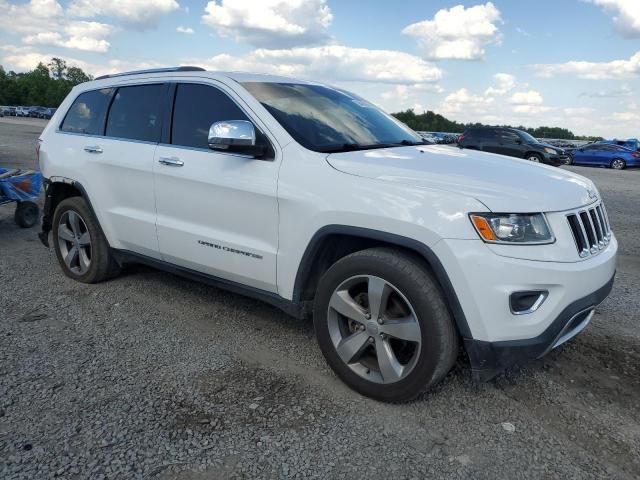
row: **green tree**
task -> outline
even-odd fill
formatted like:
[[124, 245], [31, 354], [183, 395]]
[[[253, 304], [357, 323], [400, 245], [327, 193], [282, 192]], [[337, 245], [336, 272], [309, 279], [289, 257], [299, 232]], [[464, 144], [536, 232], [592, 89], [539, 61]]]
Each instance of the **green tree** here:
[[50, 107], [58, 107], [74, 86], [93, 78], [78, 67], [68, 67], [64, 59], [53, 57], [47, 66], [40, 62], [37, 67], [30, 72], [18, 73], [12, 71], [8, 72], [0, 65], [0, 105], [34, 105]]
[[53, 57], [49, 63], [48, 66], [50, 70], [52, 78], [58, 80], [64, 78], [67, 68], [66, 61], [57, 57]]

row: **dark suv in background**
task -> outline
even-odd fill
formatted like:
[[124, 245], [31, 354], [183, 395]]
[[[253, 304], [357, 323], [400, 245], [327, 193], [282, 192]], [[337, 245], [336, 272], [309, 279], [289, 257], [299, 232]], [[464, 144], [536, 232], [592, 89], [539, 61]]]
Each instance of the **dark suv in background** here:
[[569, 158], [563, 149], [542, 143], [526, 132], [514, 128], [496, 127], [474, 127], [466, 130], [457, 143], [460, 148], [467, 148], [519, 158], [555, 166], [566, 164]]

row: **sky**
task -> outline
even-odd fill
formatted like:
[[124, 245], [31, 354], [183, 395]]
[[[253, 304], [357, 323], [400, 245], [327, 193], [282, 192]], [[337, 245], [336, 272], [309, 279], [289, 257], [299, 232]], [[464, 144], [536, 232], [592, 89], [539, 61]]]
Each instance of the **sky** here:
[[208, 69], [273, 73], [328, 83], [353, 91], [391, 112], [413, 108], [417, 114], [429, 109], [456, 121], [535, 126], [561, 126], [577, 134], [622, 138], [640, 136], [640, 0], [521, 0], [465, 1], [421, 0], [388, 1], [316, 0], [32, 0], [28, 1], [0, 0], [0, 63], [6, 70], [27, 71], [56, 55], [94, 75], [160, 66], [197, 65]]

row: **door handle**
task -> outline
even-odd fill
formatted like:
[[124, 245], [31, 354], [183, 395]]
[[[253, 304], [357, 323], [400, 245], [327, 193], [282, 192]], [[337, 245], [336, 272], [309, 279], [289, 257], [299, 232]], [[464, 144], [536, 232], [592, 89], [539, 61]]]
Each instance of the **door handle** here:
[[103, 149], [101, 147], [97, 146], [85, 146], [84, 149], [84, 151], [90, 153], [99, 154], [103, 153]]
[[179, 159], [180, 158], [172, 157], [160, 157], [159, 159], [159, 163], [169, 166], [180, 167], [184, 165], [184, 162]]

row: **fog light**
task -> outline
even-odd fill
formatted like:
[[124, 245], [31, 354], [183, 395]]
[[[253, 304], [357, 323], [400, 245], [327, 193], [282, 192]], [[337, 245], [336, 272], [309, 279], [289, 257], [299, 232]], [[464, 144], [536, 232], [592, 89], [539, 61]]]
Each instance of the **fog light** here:
[[544, 290], [533, 290], [531, 291], [521, 291], [512, 293], [509, 300], [511, 313], [515, 315], [520, 315], [532, 313], [539, 309], [546, 299], [548, 295], [548, 291]]

